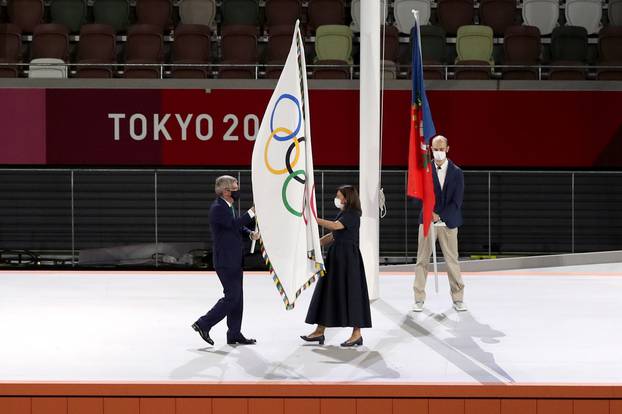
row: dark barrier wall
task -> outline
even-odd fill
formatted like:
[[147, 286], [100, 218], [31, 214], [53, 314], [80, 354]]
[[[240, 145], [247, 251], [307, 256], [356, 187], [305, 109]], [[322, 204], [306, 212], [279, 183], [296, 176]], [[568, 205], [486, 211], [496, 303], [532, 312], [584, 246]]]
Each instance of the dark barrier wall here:
[[[211, 243], [208, 215], [209, 205], [214, 198], [213, 185], [216, 177], [226, 172], [237, 176], [241, 185], [240, 207], [242, 211], [252, 206], [252, 188], [249, 170], [151, 170], [146, 168], [131, 170], [52, 170], [0, 169], [0, 259], [7, 256], [1, 252], [26, 250], [40, 253], [42, 258], [60, 257], [68, 263], [81, 265], [88, 262], [84, 255], [96, 254], [98, 249], [139, 249], [137, 259], [149, 259], [158, 251], [178, 258], [195, 249], [210, 249]], [[583, 252], [622, 249], [622, 172], [465, 171], [464, 223], [459, 232], [461, 254], [541, 254]], [[416, 255], [419, 207], [405, 196], [406, 171], [383, 171], [382, 182], [387, 202], [387, 215], [380, 220], [380, 256], [411, 259]], [[331, 219], [338, 213], [333, 204], [336, 187], [346, 183], [358, 185], [358, 170], [316, 170], [315, 175], [318, 215]]]
[[[222, 166], [249, 167], [254, 137], [271, 92], [265, 89], [0, 89], [0, 123], [2, 127], [0, 165], [111, 166], [199, 166], [211, 168]], [[622, 168], [622, 91], [581, 91], [431, 90], [429, 96], [437, 129], [450, 138], [452, 159], [464, 167], [539, 168]], [[358, 91], [350, 89], [312, 89], [310, 95], [315, 165], [319, 167], [357, 167], [359, 158]], [[383, 167], [405, 168], [409, 125], [410, 90], [386, 90], [384, 97]]]

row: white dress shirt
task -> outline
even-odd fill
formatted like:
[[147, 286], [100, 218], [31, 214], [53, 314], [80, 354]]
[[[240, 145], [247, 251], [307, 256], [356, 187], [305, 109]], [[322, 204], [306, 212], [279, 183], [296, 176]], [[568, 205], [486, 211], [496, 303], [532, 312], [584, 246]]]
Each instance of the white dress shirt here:
[[[251, 219], [255, 217], [255, 214], [250, 208], [247, 212], [249, 215]], [[233, 205], [233, 204], [229, 202], [223, 197], [221, 197], [227, 204], [231, 209]]]
[[440, 184], [441, 190], [443, 189], [445, 180], [447, 174], [448, 166], [448, 162], [446, 159], [440, 167], [435, 163], [434, 162], [436, 170], [438, 179]]

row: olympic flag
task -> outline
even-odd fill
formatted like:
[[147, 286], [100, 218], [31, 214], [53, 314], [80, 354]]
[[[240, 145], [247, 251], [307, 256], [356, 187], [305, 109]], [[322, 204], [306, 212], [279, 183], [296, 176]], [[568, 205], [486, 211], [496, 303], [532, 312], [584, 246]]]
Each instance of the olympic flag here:
[[258, 226], [261, 234], [262, 254], [269, 268], [273, 279], [287, 309], [292, 309], [298, 296], [320, 276], [324, 275], [324, 266], [319, 239], [312, 153], [304, 45], [297, 22], [294, 29], [292, 44], [282, 73], [264, 114], [255, 142], [252, 158], [252, 174], [253, 194]]

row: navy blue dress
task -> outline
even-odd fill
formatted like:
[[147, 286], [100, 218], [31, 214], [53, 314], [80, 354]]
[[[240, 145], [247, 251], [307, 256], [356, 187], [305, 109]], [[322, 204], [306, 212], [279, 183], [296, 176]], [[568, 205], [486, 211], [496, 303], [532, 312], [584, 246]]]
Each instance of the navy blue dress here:
[[344, 225], [344, 229], [333, 232], [334, 242], [330, 245], [325, 262], [326, 270], [326, 275], [320, 278], [317, 282], [305, 322], [311, 324], [317, 324], [329, 327], [352, 327], [367, 328], [371, 327], [371, 318], [370, 305], [364, 267], [359, 248], [360, 213], [348, 210], [339, 213], [336, 219]]

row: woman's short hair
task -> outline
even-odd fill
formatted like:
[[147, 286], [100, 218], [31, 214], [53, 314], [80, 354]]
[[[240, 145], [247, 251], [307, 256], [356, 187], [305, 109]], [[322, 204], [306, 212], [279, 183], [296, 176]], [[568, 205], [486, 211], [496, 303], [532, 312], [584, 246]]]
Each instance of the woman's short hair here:
[[338, 188], [338, 191], [344, 196], [345, 200], [344, 211], [349, 210], [354, 211], [361, 214], [362, 210], [361, 209], [361, 205], [359, 195], [355, 187], [351, 185], [343, 185]]
[[232, 187], [238, 180], [235, 177], [227, 175], [223, 175], [223, 176], [218, 177], [215, 182], [215, 192], [218, 196], [222, 196], [225, 189]]

